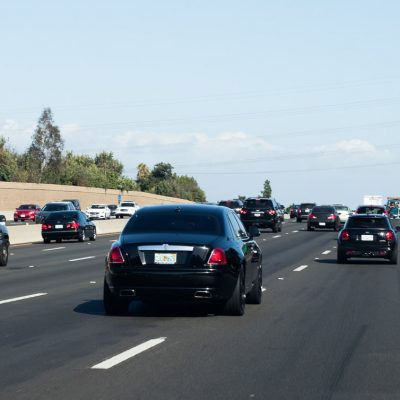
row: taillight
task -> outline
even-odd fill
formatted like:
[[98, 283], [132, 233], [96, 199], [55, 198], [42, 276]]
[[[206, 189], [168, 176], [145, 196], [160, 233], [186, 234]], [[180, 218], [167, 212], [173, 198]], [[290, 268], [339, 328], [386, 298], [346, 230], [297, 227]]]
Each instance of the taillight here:
[[308, 218], [311, 219], [316, 219], [317, 217], [313, 214], [311, 214], [313, 213], [309, 214]]
[[240, 214], [247, 214], [248, 210], [243, 208], [240, 210]]
[[117, 247], [112, 247], [108, 255], [108, 259], [109, 263], [113, 263], [113, 264], [117, 263], [122, 264], [124, 263], [124, 260], [120, 247], [116, 246]]
[[208, 261], [207, 264], [212, 265], [226, 265], [227, 263], [226, 255], [224, 250], [220, 248], [216, 248], [212, 250], [212, 251]]
[[268, 214], [271, 215], [275, 215], [276, 213], [276, 211], [274, 210], [268, 210]]
[[345, 241], [349, 240], [350, 236], [348, 231], [346, 230], [342, 230], [340, 235], [340, 239], [344, 241]]
[[52, 228], [52, 225], [50, 224], [42, 224], [41, 229], [43, 230], [47, 230]]
[[334, 214], [330, 214], [332, 215], [329, 215], [327, 219], [330, 220], [335, 220], [336, 219], [336, 215]]
[[386, 232], [385, 236], [387, 241], [392, 242], [395, 240], [395, 237], [393, 232], [391, 231], [387, 231], [389, 232]]
[[79, 227], [79, 223], [75, 221], [71, 221], [73, 222], [67, 224], [66, 227], [69, 229], [78, 229]]

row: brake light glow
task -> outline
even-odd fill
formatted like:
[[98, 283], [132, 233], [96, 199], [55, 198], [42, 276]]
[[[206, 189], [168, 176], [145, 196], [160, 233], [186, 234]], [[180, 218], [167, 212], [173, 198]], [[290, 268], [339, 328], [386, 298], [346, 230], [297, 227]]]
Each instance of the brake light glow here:
[[387, 241], [392, 242], [395, 240], [395, 237], [393, 232], [391, 231], [387, 231], [389, 232], [386, 232], [385, 236]]
[[114, 264], [118, 263], [119, 264], [123, 264], [125, 261], [122, 254], [120, 247], [116, 246], [117, 247], [112, 247], [109, 253], [108, 258], [109, 263], [113, 263]]
[[334, 214], [330, 214], [327, 219], [330, 220], [335, 220], [336, 219], [336, 215]]
[[345, 241], [349, 240], [350, 236], [348, 231], [346, 230], [342, 230], [341, 234], [340, 235], [340, 239], [344, 241]]
[[317, 217], [313, 214], [309, 214], [308, 218], [311, 219], [316, 219]]
[[52, 225], [50, 224], [42, 224], [41, 229], [43, 230], [47, 230], [52, 228]]
[[247, 214], [248, 212], [248, 210], [243, 208], [241, 209], [240, 210], [240, 214]]
[[212, 265], [226, 265], [227, 263], [226, 255], [224, 250], [220, 248], [216, 248], [212, 250], [212, 251], [208, 261], [207, 264]]
[[276, 211], [274, 210], [268, 210], [268, 214], [271, 215], [275, 215], [276, 213]]
[[75, 221], [71, 221], [73, 222], [67, 224], [66, 227], [69, 229], [78, 229], [79, 227], [79, 223]]

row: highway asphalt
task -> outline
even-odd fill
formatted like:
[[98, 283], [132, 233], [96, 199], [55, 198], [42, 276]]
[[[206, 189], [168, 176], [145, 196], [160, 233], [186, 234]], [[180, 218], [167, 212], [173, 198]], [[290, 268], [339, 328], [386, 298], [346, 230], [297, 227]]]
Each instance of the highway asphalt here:
[[215, 399], [307, 399], [363, 400], [400, 399], [400, 319], [398, 308], [400, 301], [400, 281], [399, 268], [384, 261], [355, 261], [342, 265], [336, 264], [336, 233], [329, 231], [306, 232], [306, 223], [285, 222], [281, 233], [264, 232], [258, 240], [263, 250], [263, 301], [261, 305], [247, 305], [243, 318], [209, 314], [206, 308], [182, 306], [146, 306], [140, 303], [132, 303], [129, 316], [105, 316], [102, 304], [104, 257], [116, 235], [101, 236], [94, 242], [69, 242], [12, 246], [8, 267], [0, 268], [0, 400], [138, 399], [151, 400], [188, 399], [192, 400]]

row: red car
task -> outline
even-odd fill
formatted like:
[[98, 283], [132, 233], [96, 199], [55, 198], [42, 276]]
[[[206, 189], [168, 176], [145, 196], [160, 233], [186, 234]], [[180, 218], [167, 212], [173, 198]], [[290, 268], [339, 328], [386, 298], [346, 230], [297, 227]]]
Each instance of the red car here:
[[35, 221], [36, 216], [40, 211], [41, 209], [39, 205], [35, 204], [23, 204], [18, 207], [14, 213], [14, 222], [20, 221], [18, 220], [24, 221], [28, 220]]

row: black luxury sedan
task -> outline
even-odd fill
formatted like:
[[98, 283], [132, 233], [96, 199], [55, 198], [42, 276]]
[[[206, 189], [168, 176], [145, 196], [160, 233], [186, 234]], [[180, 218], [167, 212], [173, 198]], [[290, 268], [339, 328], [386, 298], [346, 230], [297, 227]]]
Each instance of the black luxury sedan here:
[[316, 228], [321, 229], [332, 229], [335, 231], [339, 231], [341, 222], [339, 215], [335, 208], [335, 207], [327, 205], [317, 206], [313, 207], [307, 219], [307, 230], [310, 231], [316, 229]]
[[282, 229], [282, 222], [280, 209], [280, 205], [272, 198], [247, 198], [240, 212], [240, 217], [243, 223], [247, 228], [253, 225], [262, 228], [271, 228], [273, 232], [280, 232]]
[[48, 243], [52, 240], [55, 240], [60, 243], [63, 239], [67, 240], [76, 239], [82, 242], [87, 238], [93, 241], [96, 240], [96, 225], [82, 212], [77, 210], [71, 211], [65, 210], [67, 211], [54, 211], [47, 215], [42, 224], [41, 229], [42, 236], [44, 243]]
[[398, 245], [397, 240], [397, 232], [399, 228], [394, 229], [388, 217], [384, 215], [372, 214], [354, 214], [349, 217], [343, 229], [339, 234], [337, 249], [337, 263], [344, 263], [350, 258], [354, 257], [369, 258], [381, 258], [388, 259], [391, 264], [397, 264]]
[[8, 230], [6, 226], [2, 224], [0, 224], [0, 266], [6, 266], [8, 262], [9, 250], [10, 241], [9, 240], [9, 235]]
[[124, 228], [118, 241], [113, 243], [106, 260], [103, 301], [106, 314], [127, 314], [131, 300], [155, 303], [168, 302], [211, 303], [216, 311], [231, 315], [243, 315], [246, 302], [260, 304], [262, 295], [262, 255], [259, 247], [252, 237], [260, 235], [257, 227], [252, 227], [249, 234], [234, 211], [225, 207], [202, 205], [171, 205], [149, 206], [139, 209], [130, 219]]

